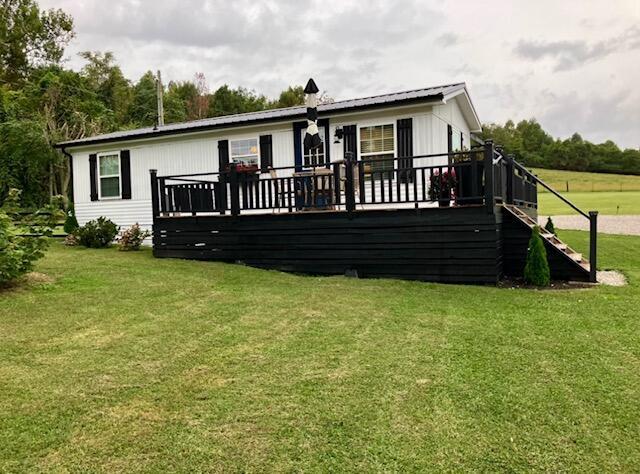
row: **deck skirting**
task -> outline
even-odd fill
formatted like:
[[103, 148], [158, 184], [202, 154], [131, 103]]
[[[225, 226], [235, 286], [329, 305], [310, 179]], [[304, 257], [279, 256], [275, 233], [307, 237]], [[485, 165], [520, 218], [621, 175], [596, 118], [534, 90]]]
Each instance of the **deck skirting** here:
[[154, 256], [165, 257], [238, 262], [257, 267], [303, 273], [328, 275], [356, 271], [359, 276], [379, 278], [386, 277], [439, 282], [484, 283], [497, 283], [502, 273], [500, 231], [495, 215], [488, 213], [484, 206], [386, 210], [363, 210], [352, 212], [308, 212], [234, 216], [156, 217], [154, 224]]

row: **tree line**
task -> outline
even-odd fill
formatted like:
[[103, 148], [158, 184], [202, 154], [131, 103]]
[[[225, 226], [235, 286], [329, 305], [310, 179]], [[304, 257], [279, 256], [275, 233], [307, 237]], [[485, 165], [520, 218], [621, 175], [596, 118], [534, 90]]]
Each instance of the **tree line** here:
[[611, 140], [596, 144], [584, 139], [577, 132], [565, 140], [554, 138], [534, 119], [520, 121], [516, 124], [510, 119], [504, 125], [496, 124], [483, 125], [482, 138], [492, 138], [495, 143], [503, 147], [506, 153], [514, 155], [515, 159], [524, 165], [531, 167], [604, 173], [635, 174], [640, 176], [640, 149], [621, 149]]
[[[53, 195], [68, 195], [70, 175], [68, 159], [51, 146], [55, 143], [113, 131], [154, 125], [157, 121], [156, 100], [156, 79], [151, 70], [134, 82], [125, 77], [113, 54], [109, 52], [82, 52], [84, 66], [77, 72], [65, 66], [62, 60], [66, 46], [74, 36], [73, 18], [60, 9], [41, 10], [35, 0], [1, 0], [0, 5], [0, 204], [12, 188], [22, 189], [21, 204], [26, 207], [43, 206]], [[586, 141], [576, 134], [568, 140], [555, 140], [534, 120], [525, 120], [516, 125], [510, 120], [504, 126], [493, 124], [485, 126], [484, 137], [491, 137], [525, 164], [533, 166], [590, 171], [640, 173], [640, 158], [638, 150], [621, 150], [611, 141], [596, 145]], [[212, 92], [208, 90], [206, 77], [198, 72], [193, 80], [169, 82], [163, 89], [165, 124], [303, 104], [304, 96], [302, 85], [290, 86], [274, 100], [246, 88], [223, 85]]]

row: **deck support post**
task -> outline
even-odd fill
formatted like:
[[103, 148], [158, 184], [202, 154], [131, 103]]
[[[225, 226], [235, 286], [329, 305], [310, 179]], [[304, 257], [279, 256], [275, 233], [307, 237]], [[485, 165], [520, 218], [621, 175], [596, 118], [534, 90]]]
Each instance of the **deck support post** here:
[[231, 215], [236, 216], [240, 214], [240, 201], [239, 188], [238, 175], [236, 167], [236, 163], [230, 163], [229, 168], [229, 179], [231, 198]]
[[159, 193], [158, 186], [157, 169], [149, 169], [150, 174], [152, 209], [152, 217], [155, 224], [155, 220], [159, 215]]
[[597, 282], [597, 224], [598, 211], [589, 211], [590, 231], [590, 252], [589, 256], [590, 270], [590, 280], [593, 284]]
[[347, 212], [352, 213], [355, 209], [355, 203], [354, 184], [353, 169], [354, 159], [353, 152], [349, 151], [345, 153], [345, 204]]
[[494, 145], [492, 140], [486, 140], [484, 144], [484, 172], [485, 176], [484, 185], [484, 192], [485, 204], [488, 214], [494, 214], [494, 194], [493, 181], [494, 169], [493, 165]]

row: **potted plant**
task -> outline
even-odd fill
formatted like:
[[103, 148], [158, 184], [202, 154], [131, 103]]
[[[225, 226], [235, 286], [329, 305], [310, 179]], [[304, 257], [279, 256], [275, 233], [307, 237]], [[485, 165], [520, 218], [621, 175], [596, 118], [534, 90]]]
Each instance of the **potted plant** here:
[[435, 171], [430, 177], [429, 197], [433, 201], [438, 201], [440, 207], [449, 207], [451, 202], [452, 192], [455, 189], [457, 182], [455, 171], [452, 169], [443, 172]]

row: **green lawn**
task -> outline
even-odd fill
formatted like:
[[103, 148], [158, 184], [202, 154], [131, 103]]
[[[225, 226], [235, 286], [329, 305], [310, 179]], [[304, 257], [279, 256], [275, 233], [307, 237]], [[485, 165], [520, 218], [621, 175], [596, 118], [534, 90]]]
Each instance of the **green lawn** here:
[[[632, 282], [628, 287], [554, 291], [515, 290], [490, 287], [428, 284], [401, 281], [306, 277], [216, 263], [153, 259], [148, 250], [136, 253], [62, 247], [58, 242], [36, 269], [52, 278], [0, 293], [0, 471], [34, 472], [236, 472], [303, 471], [307, 472], [526, 471], [634, 471], [640, 463], [640, 237], [601, 235], [601, 266], [622, 269]], [[561, 236], [581, 251], [586, 251], [586, 233], [564, 231]]]
[[[613, 215], [633, 215], [640, 214], [640, 191], [634, 192], [599, 192], [561, 193], [568, 199], [586, 212], [590, 210], [598, 210], [600, 214]], [[549, 193], [538, 193], [539, 211], [540, 215], [564, 215], [576, 213], [569, 206], [556, 197]]]
[[640, 176], [615, 174], [596, 173], [569, 171], [535, 168], [531, 170], [539, 177], [558, 191], [563, 193], [567, 192], [567, 185], [569, 193], [579, 192], [610, 191], [620, 192], [621, 191], [640, 191]]

